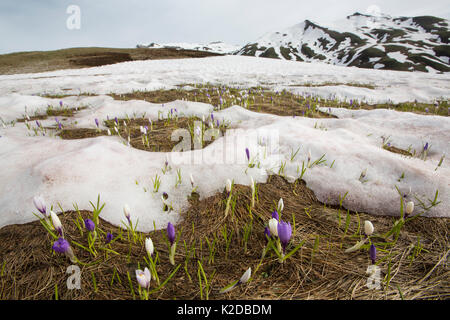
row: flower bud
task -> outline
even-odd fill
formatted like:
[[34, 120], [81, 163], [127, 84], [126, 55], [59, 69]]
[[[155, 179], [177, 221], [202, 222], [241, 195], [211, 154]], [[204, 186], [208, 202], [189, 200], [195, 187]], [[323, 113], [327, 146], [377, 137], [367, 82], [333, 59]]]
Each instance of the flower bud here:
[[367, 236], [368, 236], [372, 235], [374, 231], [374, 227], [372, 223], [369, 221], [365, 221], [364, 227], [364, 231]]

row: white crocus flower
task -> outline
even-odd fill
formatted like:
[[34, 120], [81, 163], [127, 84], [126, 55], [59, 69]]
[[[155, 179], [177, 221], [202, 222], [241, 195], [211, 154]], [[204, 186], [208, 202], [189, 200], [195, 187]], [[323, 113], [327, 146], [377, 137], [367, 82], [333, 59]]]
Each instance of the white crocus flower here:
[[192, 173], [190, 175], [190, 180], [192, 188], [193, 187], [195, 183]]
[[251, 268], [250, 266], [242, 276], [239, 281], [241, 283], [245, 283], [250, 279], [251, 275]]
[[277, 209], [278, 207], [278, 212], [282, 213], [281, 212], [283, 211], [284, 207], [284, 202], [282, 198], [280, 198], [278, 204]]
[[58, 232], [60, 236], [63, 236], [63, 231], [62, 224], [60, 220], [56, 214], [56, 213], [51, 210], [50, 209], [50, 214], [52, 221], [53, 226], [57, 232]]
[[154, 246], [152, 241], [150, 237], [146, 238], [145, 243], [145, 247], [147, 252], [149, 256], [152, 256], [154, 252]]
[[276, 236], [278, 236], [278, 223], [277, 219], [273, 218], [272, 217], [269, 221], [269, 227], [271, 235]]
[[246, 271], [238, 281], [228, 287], [228, 288], [221, 290], [221, 293], [225, 293], [230, 291], [237, 287], [239, 285], [243, 283], [245, 283], [250, 279], [251, 275], [251, 267], [246, 270]]
[[126, 217], [129, 222], [131, 218], [131, 212], [129, 206], [126, 204], [125, 204], [123, 209], [125, 217]]
[[150, 272], [148, 268], [145, 268], [144, 271], [140, 270], [136, 270], [136, 276], [139, 286], [146, 289], [150, 286], [151, 276]]
[[229, 194], [231, 192], [232, 184], [231, 180], [229, 179], [227, 179], [226, 184], [226, 189]]
[[411, 201], [407, 203], [406, 209], [406, 213], [409, 215], [413, 212], [414, 208], [414, 202]]
[[364, 227], [364, 231], [367, 236], [368, 236], [372, 235], [374, 231], [374, 227], [372, 223], [369, 221], [365, 221]]
[[33, 202], [35, 206], [38, 210], [40, 212], [45, 216], [47, 216], [46, 206], [45, 201], [41, 196], [36, 196], [33, 198]]

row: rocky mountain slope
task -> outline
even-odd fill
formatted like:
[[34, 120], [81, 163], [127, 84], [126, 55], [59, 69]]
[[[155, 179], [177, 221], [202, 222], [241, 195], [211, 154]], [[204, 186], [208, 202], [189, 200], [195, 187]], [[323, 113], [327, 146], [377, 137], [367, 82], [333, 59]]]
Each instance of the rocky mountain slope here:
[[382, 14], [374, 16], [356, 13], [325, 28], [308, 20], [281, 31], [267, 34], [253, 42], [246, 45], [234, 54], [302, 61], [320, 61], [331, 64], [367, 68], [409, 71], [440, 72], [450, 72], [449, 20], [443, 19], [431, 16], [405, 17], [393, 17]]

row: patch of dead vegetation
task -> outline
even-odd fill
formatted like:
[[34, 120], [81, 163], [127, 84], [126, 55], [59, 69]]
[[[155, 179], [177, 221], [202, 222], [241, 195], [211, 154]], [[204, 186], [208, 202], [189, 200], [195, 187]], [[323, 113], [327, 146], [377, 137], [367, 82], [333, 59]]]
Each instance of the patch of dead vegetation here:
[[410, 152], [393, 146], [383, 146], [384, 149], [393, 153], [395, 153], [406, 156], [412, 157], [414, 155]]
[[92, 47], [87, 47], [83, 48], [73, 48], [50, 51], [42, 51], [20, 52], [0, 55], [0, 74], [33, 73], [67, 69], [93, 67], [129, 61], [165, 59], [198, 58], [221, 55], [220, 54], [202, 51], [167, 48], [131, 48], [127, 49]]
[[[395, 245], [391, 245], [392, 239], [383, 236], [393, 225], [393, 217], [371, 216], [321, 204], [301, 179], [292, 184], [278, 176], [271, 176], [267, 183], [257, 184], [258, 196], [255, 207], [249, 212], [251, 191], [249, 186], [235, 185], [232, 198], [235, 206], [228, 216], [224, 215], [227, 194], [223, 192], [201, 200], [196, 196], [190, 197], [190, 207], [182, 214], [183, 220], [176, 228], [181, 234], [175, 257], [175, 265], [180, 267], [171, 280], [161, 289], [151, 294], [151, 299], [200, 299], [200, 289], [197, 274], [200, 260], [211, 285], [209, 299], [449, 299], [449, 272], [447, 266], [449, 219], [418, 218], [406, 223]], [[0, 229], [0, 262], [3, 267], [0, 282], [0, 299], [54, 299], [56, 284], [60, 299], [138, 299], [135, 269], [145, 267], [143, 237], [150, 236], [158, 253], [157, 271], [162, 282], [176, 268], [169, 264], [165, 230], [142, 234], [138, 242], [129, 241], [126, 233], [104, 221], [100, 222], [99, 238], [96, 246], [101, 248], [106, 232], [111, 232], [116, 236], [110, 248], [119, 254], [99, 250], [95, 258], [73, 242], [86, 246], [86, 230], [82, 235], [73, 222], [79, 216], [75, 210], [60, 214], [66, 237], [71, 242], [78, 259], [88, 264], [81, 266], [81, 290], [68, 290], [66, 269], [70, 264], [66, 257], [51, 252], [52, 240], [38, 221], [22, 225], [11, 225]], [[262, 261], [261, 254], [266, 242], [264, 228], [277, 202], [282, 196], [285, 206], [280, 218], [293, 224], [293, 235], [289, 249], [304, 241], [304, 246], [281, 265], [276, 255], [270, 250]], [[360, 239], [361, 227], [369, 218], [375, 226], [375, 233], [372, 239], [378, 250], [377, 264], [381, 269], [381, 290], [368, 289], [366, 269], [371, 262], [366, 248], [350, 254], [343, 251]], [[220, 294], [219, 290], [239, 278], [248, 267], [252, 267], [252, 281], [226, 294]], [[83, 211], [79, 213], [83, 219], [91, 216], [91, 212]], [[152, 280], [151, 289], [157, 288], [156, 283]], [[244, 240], [249, 229], [249, 239]], [[131, 280], [131, 290], [128, 275]]]
[[[234, 99], [240, 97], [240, 93], [243, 89], [227, 88], [228, 92], [225, 97], [219, 90], [213, 90], [210, 86], [209, 91], [199, 89], [187, 90], [179, 89], [148, 91], [137, 91], [126, 94], [110, 94], [114, 99], [121, 100], [142, 100], [154, 103], [167, 103], [176, 100], [184, 100], [207, 103], [222, 109], [229, 107], [235, 104], [239, 104], [243, 106], [243, 99], [239, 100]], [[247, 107], [249, 111], [272, 114], [282, 116], [305, 116], [313, 118], [333, 118], [334, 116], [320, 111], [315, 108], [315, 104], [307, 99], [293, 94], [286, 91], [280, 93], [276, 93], [269, 91], [263, 91], [254, 95], [248, 101]]]
[[28, 115], [28, 119], [25, 115], [23, 118], [17, 119], [17, 122], [33, 121], [38, 120], [45, 120], [49, 118], [50, 117], [59, 117], [68, 118], [72, 117], [78, 112], [87, 108], [86, 106], [80, 106], [82, 107], [72, 108], [56, 108], [48, 107], [45, 112], [45, 114], [42, 114]]
[[[107, 120], [103, 122], [109, 129], [111, 135], [119, 135], [124, 141], [128, 142], [128, 138], [131, 147], [145, 151], [156, 152], [172, 152], [175, 146], [183, 142], [184, 136], [177, 136], [172, 139], [173, 133], [179, 129], [186, 129], [189, 133], [190, 145], [192, 150], [199, 147], [193, 141], [192, 132], [196, 121], [201, 123], [201, 119], [194, 117], [173, 117], [175, 118], [150, 122], [147, 118], [123, 119], [117, 119], [117, 125], [115, 120]], [[95, 129], [81, 128], [64, 128], [56, 133], [63, 139], [82, 139], [108, 135], [108, 131]], [[201, 146], [202, 149], [215, 141], [214, 136], [209, 140], [203, 139]], [[141, 131], [141, 127], [147, 127], [147, 140], [143, 139], [145, 135]], [[225, 134], [225, 127], [219, 129], [222, 136]], [[202, 130], [205, 130], [205, 126], [202, 124]]]

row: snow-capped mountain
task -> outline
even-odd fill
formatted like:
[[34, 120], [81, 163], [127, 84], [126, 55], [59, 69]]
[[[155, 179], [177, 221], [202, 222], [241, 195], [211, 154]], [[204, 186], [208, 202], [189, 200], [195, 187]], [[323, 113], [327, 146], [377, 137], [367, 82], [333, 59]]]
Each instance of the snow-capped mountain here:
[[167, 43], [165, 44], [151, 43], [148, 45], [137, 45], [138, 48], [166, 48], [185, 49], [192, 50], [205, 51], [217, 53], [222, 54], [230, 54], [235, 52], [241, 48], [241, 46], [234, 45], [225, 43], [220, 41], [212, 42], [207, 44], [185, 43]]
[[450, 72], [449, 20], [429, 16], [407, 17], [392, 17], [384, 14], [376, 15], [368, 15], [356, 13], [327, 27], [323, 27], [308, 20], [281, 31], [267, 34], [240, 49], [236, 54], [243, 55], [275, 58], [302, 61], [318, 61], [338, 65], [368, 68], [410, 71], [439, 72]]

